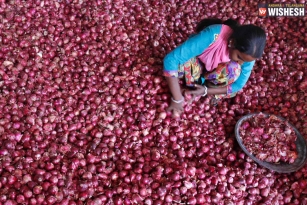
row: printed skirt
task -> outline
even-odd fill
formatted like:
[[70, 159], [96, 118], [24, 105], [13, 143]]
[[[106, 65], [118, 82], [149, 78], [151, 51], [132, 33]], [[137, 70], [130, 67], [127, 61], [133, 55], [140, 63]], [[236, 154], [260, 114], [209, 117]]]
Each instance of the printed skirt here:
[[[179, 66], [178, 77], [180, 78], [184, 78], [187, 87], [197, 84], [205, 85], [208, 87], [224, 87], [230, 85], [237, 80], [240, 75], [241, 71], [241, 66], [236, 62], [232, 61], [218, 64], [217, 68], [216, 68], [210, 72], [206, 71], [203, 64], [195, 57], [191, 59], [185, 63]], [[229, 98], [234, 97], [237, 93], [231, 93], [227, 94], [214, 95], [216, 99]]]

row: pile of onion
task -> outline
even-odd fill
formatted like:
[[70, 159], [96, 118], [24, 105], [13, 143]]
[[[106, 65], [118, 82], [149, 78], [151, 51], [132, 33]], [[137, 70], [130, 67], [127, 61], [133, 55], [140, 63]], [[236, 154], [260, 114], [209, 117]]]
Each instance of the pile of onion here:
[[[306, 204], [307, 183], [306, 179], [307, 167], [289, 175], [279, 174], [259, 166], [246, 156], [237, 144], [234, 135], [234, 127], [238, 119], [247, 113], [261, 111], [273, 114], [279, 114], [294, 124], [303, 135], [307, 135], [306, 76], [306, 17], [294, 18], [258, 18], [256, 1], [240, 1], [156, 0], [152, 1], [144, 0], [129, 1], [121, 0], [0, 0], [0, 196], [0, 204], [6, 205], [21, 204], [64, 204], [75, 205], [116, 204], [144, 204], [148, 205], [169, 204]], [[263, 27], [267, 34], [267, 45], [263, 57], [257, 60], [247, 85], [234, 98], [221, 101], [216, 107], [210, 105], [207, 97], [186, 106], [180, 119], [172, 119], [166, 112], [171, 95], [162, 73], [164, 56], [192, 34], [198, 21], [208, 17], [225, 19], [232, 18], [243, 24], [255, 24]], [[304, 3], [304, 0], [290, 0], [289, 3]]]
[[242, 124], [239, 129], [239, 134], [242, 140], [243, 144], [250, 154], [254, 155], [257, 159], [271, 163], [280, 163], [278, 162], [294, 163], [298, 156], [297, 148], [295, 143], [297, 138], [295, 131], [290, 124], [273, 115], [268, 116], [262, 113], [260, 113], [245, 120]]

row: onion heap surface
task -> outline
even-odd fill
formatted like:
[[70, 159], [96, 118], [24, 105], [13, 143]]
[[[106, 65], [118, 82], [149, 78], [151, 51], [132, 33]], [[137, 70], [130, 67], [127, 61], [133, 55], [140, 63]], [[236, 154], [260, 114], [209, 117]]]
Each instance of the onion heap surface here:
[[[65, 204], [69, 205], [124, 204], [143, 204], [147, 205], [172, 204], [248, 205], [255, 204], [307, 204], [307, 166], [292, 174], [278, 174], [256, 164], [242, 151], [235, 140], [234, 127], [238, 119], [247, 113], [260, 111], [280, 115], [296, 126], [303, 136], [307, 136], [307, 93], [306, 49], [307, 41], [307, 17], [284, 18], [258, 18], [258, 1], [157, 0], [0, 0], [0, 196], [0, 204], [6, 205], [25, 204]], [[247, 84], [234, 98], [221, 101], [214, 108], [206, 97], [185, 106], [185, 111], [180, 119], [174, 119], [165, 112], [171, 97], [162, 73], [164, 56], [194, 33], [197, 22], [208, 17], [225, 19], [232, 18], [243, 24], [255, 24], [265, 28], [267, 35], [267, 44], [263, 57], [257, 61]], [[289, 0], [288, 3], [304, 3], [304, 0]]]

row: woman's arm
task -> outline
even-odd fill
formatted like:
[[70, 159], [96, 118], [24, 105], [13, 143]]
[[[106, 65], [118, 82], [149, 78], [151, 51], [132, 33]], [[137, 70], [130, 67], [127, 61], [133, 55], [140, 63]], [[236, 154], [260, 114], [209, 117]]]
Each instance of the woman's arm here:
[[171, 94], [173, 99], [168, 109], [170, 111], [175, 111], [180, 115], [183, 109], [183, 103], [177, 103], [174, 101], [179, 101], [183, 99], [181, 91], [178, 80], [178, 71], [179, 65], [184, 63], [190, 59], [199, 55], [214, 41], [214, 34], [219, 33], [221, 29], [221, 25], [213, 25], [208, 27], [198, 34], [190, 38], [167, 55], [164, 59], [164, 75], [168, 83]]
[[211, 88], [207, 88], [201, 85], [196, 85], [196, 89], [194, 90], [190, 90], [185, 93], [186, 95], [190, 97], [189, 103], [190, 102], [194, 101], [195, 98], [198, 97], [205, 95], [213, 95], [226, 94], [227, 92], [227, 87], [225, 86], [226, 87]]
[[184, 98], [182, 94], [178, 80], [178, 78], [174, 77], [166, 77], [166, 79], [173, 97], [167, 110], [168, 111], [173, 112], [173, 117], [174, 117], [178, 118], [183, 111]]
[[170, 91], [172, 94], [174, 100], [179, 101], [183, 99], [183, 98], [180, 87], [178, 80], [178, 78], [174, 77], [166, 77], [167, 82], [169, 86]]
[[223, 94], [227, 94], [227, 87], [220, 87], [216, 88], [208, 88], [207, 91], [207, 95], [214, 95]]

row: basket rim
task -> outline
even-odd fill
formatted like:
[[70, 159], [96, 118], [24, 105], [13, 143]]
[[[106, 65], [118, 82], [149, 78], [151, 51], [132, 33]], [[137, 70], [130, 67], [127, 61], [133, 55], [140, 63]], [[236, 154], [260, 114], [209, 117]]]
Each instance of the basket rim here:
[[[270, 114], [263, 112], [257, 112], [253, 113], [250, 113], [240, 118], [236, 124], [235, 129], [235, 133], [236, 139], [239, 145], [244, 152], [252, 159], [260, 165], [273, 171], [275, 171], [281, 173], [289, 173], [294, 172], [300, 169], [305, 165], [307, 157], [307, 149], [306, 140], [300, 133], [297, 129], [297, 128], [284, 118], [274, 114]], [[281, 120], [288, 123], [294, 130], [297, 136], [297, 139], [295, 143], [297, 147], [298, 157], [295, 161], [295, 162], [291, 164], [283, 162], [279, 163], [280, 164], [266, 162], [260, 160], [250, 153], [248, 151], [245, 147], [242, 141], [241, 137], [239, 133], [239, 129], [242, 123], [243, 122], [248, 119], [259, 114], [263, 114], [267, 117], [271, 116], [275, 116]]]

